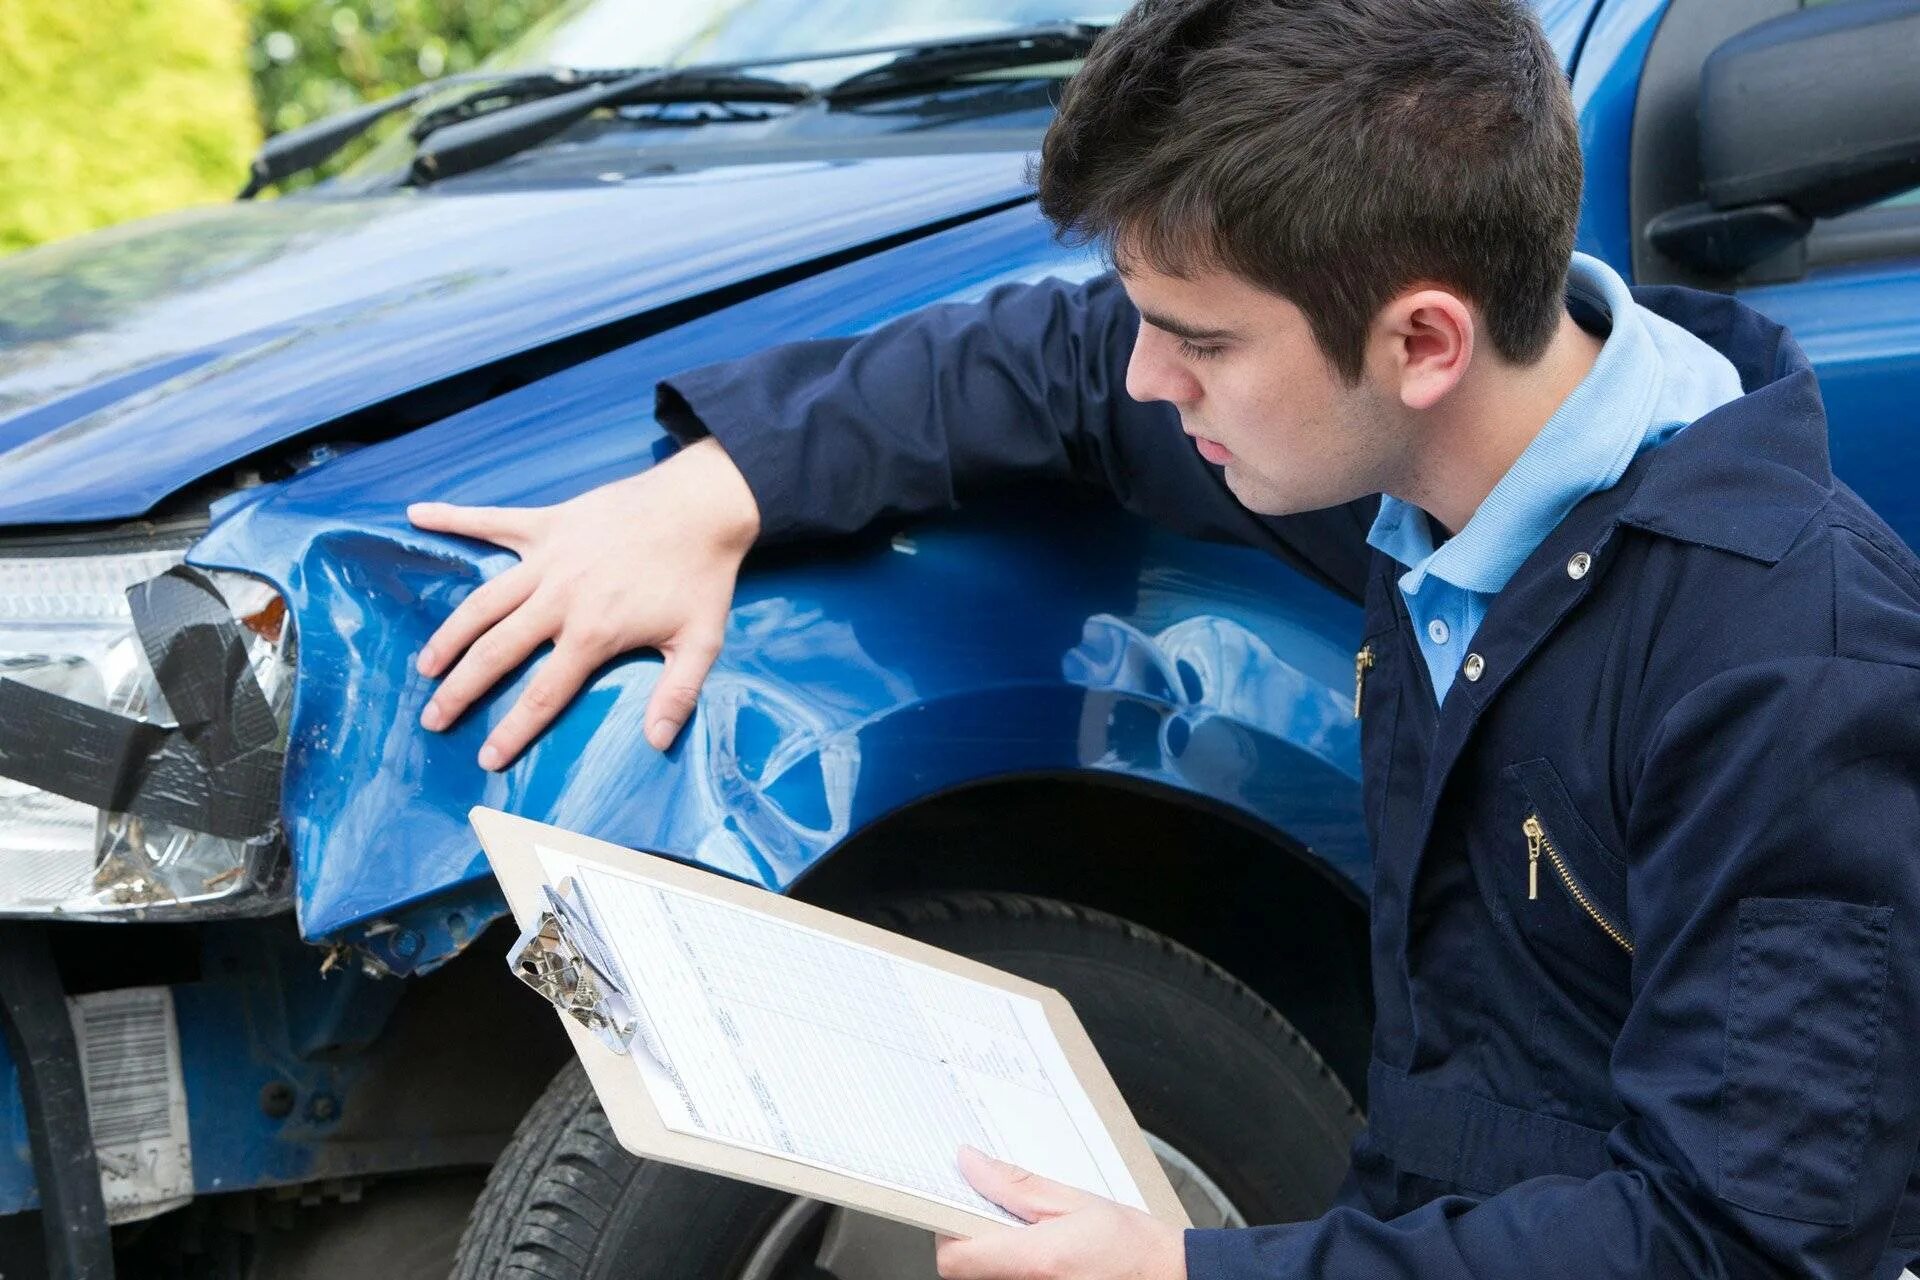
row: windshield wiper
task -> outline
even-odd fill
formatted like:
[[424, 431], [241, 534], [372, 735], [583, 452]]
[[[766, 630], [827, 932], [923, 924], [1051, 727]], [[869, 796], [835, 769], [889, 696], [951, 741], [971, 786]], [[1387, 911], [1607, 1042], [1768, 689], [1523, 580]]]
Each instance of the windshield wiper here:
[[1071, 22], [1028, 28], [965, 41], [922, 46], [910, 50], [880, 67], [857, 73], [822, 91], [822, 97], [832, 104], [900, 94], [945, 84], [977, 73], [1035, 66], [1084, 57], [1105, 27], [1095, 24]]
[[600, 108], [651, 103], [704, 102], [766, 102], [799, 104], [818, 97], [812, 87], [771, 78], [737, 74], [738, 69], [762, 62], [648, 71], [488, 111], [436, 127], [415, 131], [420, 143], [412, 163], [412, 180], [420, 185], [495, 163], [547, 139]]
[[266, 186], [319, 165], [383, 119], [449, 87], [465, 83], [486, 83], [489, 87], [463, 100], [467, 104], [503, 95], [542, 96], [571, 91], [587, 84], [633, 76], [633, 69], [586, 73], [564, 67], [520, 72], [491, 71], [459, 73], [424, 82], [384, 99], [351, 109], [273, 136], [262, 145], [250, 164], [248, 182], [236, 198], [251, 199]]
[[[852, 88], [849, 97], [886, 93], [908, 83], [927, 83], [961, 74], [1081, 56], [1102, 28], [1091, 24], [1054, 23], [941, 41], [902, 42], [826, 51], [768, 55], [745, 61], [699, 65], [670, 71], [652, 70], [490, 112], [444, 127], [423, 141], [412, 165], [412, 182], [422, 185], [495, 163], [558, 134], [598, 109], [652, 101], [813, 101]], [[805, 85], [735, 76], [752, 68], [832, 61], [881, 54], [901, 55], [882, 67], [852, 77], [823, 94]], [[751, 90], [757, 83], [765, 95], [731, 89]]]

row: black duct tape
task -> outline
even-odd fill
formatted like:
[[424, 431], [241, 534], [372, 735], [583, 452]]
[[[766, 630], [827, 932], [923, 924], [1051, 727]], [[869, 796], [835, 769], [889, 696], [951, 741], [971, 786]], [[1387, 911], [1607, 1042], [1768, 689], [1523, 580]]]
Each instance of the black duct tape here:
[[108, 811], [124, 812], [221, 837], [245, 840], [268, 833], [278, 818], [283, 761], [277, 721], [249, 665], [244, 635], [209, 579], [184, 564], [127, 590], [135, 629], [177, 724], [162, 726], [96, 708], [8, 679], [0, 679], [0, 776]]
[[64, 990], [44, 927], [29, 923], [0, 922], [0, 1028], [18, 1073], [20, 1095], [39, 1198], [48, 1275], [79, 1280], [113, 1280], [114, 1266], [110, 1233], [93, 1139], [81, 1060]]

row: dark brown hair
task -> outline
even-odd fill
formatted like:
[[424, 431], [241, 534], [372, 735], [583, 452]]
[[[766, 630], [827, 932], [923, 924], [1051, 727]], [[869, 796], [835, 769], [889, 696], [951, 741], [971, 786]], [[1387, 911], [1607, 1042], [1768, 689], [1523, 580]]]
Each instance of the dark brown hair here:
[[1560, 316], [1581, 196], [1581, 155], [1568, 85], [1535, 19], [1520, 0], [1143, 0], [1103, 35], [1068, 86], [1045, 140], [1037, 177], [1042, 210], [1064, 236], [1133, 257], [1169, 275], [1223, 268], [1300, 306], [1330, 362], [1351, 382], [1361, 375], [1367, 329], [1382, 305], [1411, 284], [1432, 283], [1456, 290], [1479, 308], [1495, 351], [1513, 363], [1530, 364], [1544, 353]]

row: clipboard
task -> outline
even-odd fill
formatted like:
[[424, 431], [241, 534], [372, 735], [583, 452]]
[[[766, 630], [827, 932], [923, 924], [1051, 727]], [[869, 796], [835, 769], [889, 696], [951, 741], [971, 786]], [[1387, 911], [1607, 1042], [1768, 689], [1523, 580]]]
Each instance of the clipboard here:
[[1035, 1000], [1039, 1006], [1153, 1217], [1177, 1226], [1190, 1225], [1185, 1210], [1074, 1011], [1059, 992], [967, 958], [727, 877], [478, 805], [468, 814], [518, 925], [554, 953], [544, 989], [526, 972], [522, 976], [554, 1004], [620, 1145], [631, 1154], [788, 1192], [950, 1236], [969, 1237], [1002, 1224], [998, 1219], [815, 1165], [669, 1128], [628, 1058], [610, 1046], [603, 1018], [620, 1016], [595, 1000], [601, 993], [593, 966], [580, 961], [554, 923], [550, 887], [537, 847], [818, 931]]

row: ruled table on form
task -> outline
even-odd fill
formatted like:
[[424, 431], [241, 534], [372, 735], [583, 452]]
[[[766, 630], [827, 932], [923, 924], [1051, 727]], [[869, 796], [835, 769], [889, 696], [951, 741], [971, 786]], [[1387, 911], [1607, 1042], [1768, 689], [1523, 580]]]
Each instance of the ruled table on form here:
[[669, 1128], [780, 1155], [996, 1217], [1007, 1217], [970, 1188], [954, 1161], [963, 1142], [1059, 1181], [1141, 1208], [1145, 1203], [1037, 1001], [821, 931], [541, 849], [542, 863], [552, 883], [570, 875], [620, 969], [619, 981], [647, 1026], [647, 1048], [634, 1045], [634, 1062]]

